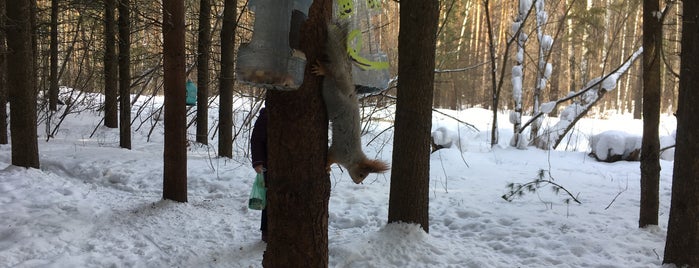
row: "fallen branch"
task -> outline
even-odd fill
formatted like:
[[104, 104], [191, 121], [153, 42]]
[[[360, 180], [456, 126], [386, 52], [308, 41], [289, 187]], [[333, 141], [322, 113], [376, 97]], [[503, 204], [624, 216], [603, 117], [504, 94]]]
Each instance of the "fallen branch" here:
[[551, 185], [554, 192], [558, 194], [562, 189], [569, 197], [563, 202], [568, 203], [572, 200], [579, 204], [582, 204], [573, 194], [564, 187], [562, 185], [558, 184], [551, 179], [544, 179], [544, 175], [547, 170], [540, 169], [536, 179], [532, 181], [523, 184], [513, 183], [508, 184], [509, 192], [500, 197], [509, 202], [513, 201], [517, 197], [521, 197], [527, 192], [534, 193], [539, 189]]

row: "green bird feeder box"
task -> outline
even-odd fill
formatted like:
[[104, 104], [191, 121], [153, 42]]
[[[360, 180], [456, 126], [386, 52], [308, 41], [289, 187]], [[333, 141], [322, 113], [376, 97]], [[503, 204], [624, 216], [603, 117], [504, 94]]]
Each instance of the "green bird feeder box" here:
[[192, 106], [196, 105], [197, 101], [197, 88], [195, 84], [195, 83], [190, 80], [189, 79], [186, 83], [186, 105], [188, 106]]
[[346, 21], [349, 25], [347, 41], [348, 53], [353, 62], [352, 71], [353, 81], [359, 93], [372, 93], [382, 91], [387, 89], [390, 81], [389, 64], [387, 55], [380, 48], [382, 39], [379, 29], [385, 22], [381, 21], [381, 0], [336, 0], [334, 3], [334, 11], [333, 16], [336, 21]]

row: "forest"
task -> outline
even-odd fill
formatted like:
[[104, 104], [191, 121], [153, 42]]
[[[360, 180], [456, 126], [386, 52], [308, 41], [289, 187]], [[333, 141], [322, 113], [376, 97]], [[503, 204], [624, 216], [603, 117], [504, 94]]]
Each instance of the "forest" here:
[[[552, 76], [543, 94], [545, 100], [554, 100], [578, 90], [590, 80], [616, 67], [641, 46], [642, 0], [602, 1], [570, 0], [566, 1], [547, 1], [548, 21], [540, 30], [555, 38], [554, 47], [543, 57], [554, 66]], [[498, 69], [509, 70], [514, 61], [515, 44], [506, 44], [512, 33], [511, 28], [518, 1], [459, 1], [440, 1], [440, 16], [437, 44], [434, 107], [460, 109], [471, 107], [491, 108], [490, 71], [491, 67], [489, 50], [492, 43]], [[104, 33], [104, 1], [57, 1], [56, 16], [58, 75], [60, 85], [85, 91], [98, 91], [104, 88], [103, 66], [105, 41]], [[158, 68], [162, 60], [162, 40], [160, 36], [161, 6], [159, 2], [131, 0], [130, 31], [132, 41], [130, 55], [130, 68], [133, 73], [131, 91], [136, 94], [162, 94], [162, 70]], [[676, 109], [679, 66], [680, 9], [675, 2], [670, 2], [663, 16], [662, 112], [670, 114]], [[633, 113], [635, 118], [640, 118], [640, 109], [635, 108], [634, 103], [640, 103], [640, 64], [635, 64], [624, 79], [620, 79], [615, 96], [605, 97], [595, 110], [594, 115], [602, 117], [607, 113]], [[36, 1], [36, 50], [37, 89], [46, 90], [50, 85], [50, 45], [52, 1]], [[199, 1], [187, 0], [185, 4], [185, 48], [187, 76], [196, 80], [197, 51], [199, 31]], [[386, 1], [381, 18], [381, 47], [392, 63], [397, 62], [398, 4], [394, 1]], [[524, 88], [533, 89], [537, 68], [539, 40], [531, 37], [525, 46], [524, 59], [525, 74]], [[235, 32], [236, 47], [248, 41], [252, 34], [252, 21], [243, 1], [238, 1], [238, 27]], [[219, 34], [210, 34], [208, 42], [210, 78], [219, 77], [221, 48]], [[212, 1], [208, 20], [211, 33], [220, 33], [222, 21], [223, 1]], [[242, 85], [237, 85], [235, 90], [240, 94], [260, 96], [262, 91]], [[523, 111], [532, 112], [532, 90], [524, 90]], [[534, 20], [526, 21], [522, 31], [533, 37], [536, 30]], [[510, 79], [504, 79], [502, 96], [510, 96], [512, 88]], [[217, 96], [219, 79], [210, 79], [211, 96]], [[512, 109], [513, 103], [507, 97], [500, 100], [500, 109]], [[397, 74], [397, 65], [392, 64], [391, 74]], [[488, 38], [492, 31], [492, 42]]]
[[[664, 263], [699, 265], [698, 233], [681, 236], [693, 229], [685, 219], [699, 208], [699, 193], [681, 190], [697, 184], [696, 159], [689, 153], [696, 147], [691, 128], [694, 94], [690, 89], [697, 77], [691, 71], [697, 52], [686, 46], [697, 40], [684, 30], [696, 31], [687, 18], [687, 11], [696, 15], [696, 2], [645, 0], [530, 0], [508, 1], [472, 0], [383, 0], [379, 12], [371, 19], [372, 39], [369, 45], [385, 54], [389, 77], [386, 88], [359, 97], [364, 134], [372, 121], [388, 107], [397, 109], [390, 128], [394, 133], [388, 222], [414, 222], [428, 232], [429, 155], [437, 150], [430, 123], [437, 110], [463, 111], [474, 108], [492, 111], [488, 142], [492, 148], [500, 143], [500, 136], [512, 136], [506, 143], [515, 148], [556, 149], [581, 118], [606, 119], [623, 114], [644, 122], [643, 143], [635, 160], [640, 161], [641, 207], [639, 226], [658, 225], [659, 160], [658, 117], [677, 116], [678, 124], [674, 176], [687, 175], [680, 185], [675, 179]], [[268, 193], [270, 213], [288, 220], [270, 223], [274, 231], [298, 222], [294, 233], [272, 239], [262, 264], [273, 267], [289, 262], [313, 266], [327, 266], [328, 203], [331, 183], [322, 164], [326, 159], [329, 126], [319, 88], [321, 84], [306, 65], [298, 89], [286, 91], [243, 82], [237, 60], [256, 35], [260, 37], [260, 9], [250, 8], [267, 0], [202, 0], [164, 1], [118, 0], [93, 1], [75, 0], [0, 0], [0, 144], [12, 144], [12, 165], [40, 168], [38, 135], [50, 143], [64, 128], [68, 118], [86, 112], [98, 112], [102, 117], [92, 134], [102, 127], [119, 130], [119, 148], [132, 149], [131, 134], [146, 131], [148, 140], [164, 137], [163, 199], [187, 202], [187, 149], [194, 144], [216, 143], [215, 156], [229, 159], [242, 150], [238, 141], [250, 132], [260, 106], [270, 107], [269, 140], [278, 146], [270, 146], [270, 178], [293, 178]], [[325, 24], [334, 18], [338, 3], [328, 0], [287, 2], [308, 7], [296, 41], [309, 63], [322, 57]], [[502, 135], [498, 114], [512, 125], [512, 135]], [[189, 102], [188, 82], [196, 86], [196, 101]], [[542, 126], [543, 118], [562, 118], [555, 126]], [[241, 99], [251, 100], [242, 106], [233, 103]], [[207, 114], [214, 107], [218, 115]], [[285, 249], [298, 243], [296, 250]], [[677, 169], [684, 162], [687, 169]]]

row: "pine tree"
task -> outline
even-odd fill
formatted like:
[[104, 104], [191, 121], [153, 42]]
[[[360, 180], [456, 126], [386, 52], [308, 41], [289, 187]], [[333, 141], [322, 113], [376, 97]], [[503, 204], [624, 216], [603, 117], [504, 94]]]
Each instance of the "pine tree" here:
[[222, 25], [220, 34], [221, 50], [219, 88], [219, 122], [218, 155], [219, 156], [232, 158], [232, 149], [233, 137], [232, 133], [233, 123], [232, 104], [233, 106], [234, 68], [234, 55], [236, 22], [236, 12], [237, 0], [225, 0]]
[[209, 70], [209, 61], [210, 55], [209, 50], [211, 45], [210, 36], [211, 27], [210, 23], [211, 9], [211, 5], [210, 0], [201, 0], [200, 3], [199, 26], [198, 33], [198, 45], [197, 49], [198, 53], [197, 58], [197, 118], [196, 141], [202, 144], [208, 144], [208, 104]]
[[118, 90], [117, 86], [118, 80], [118, 62], [115, 45], [116, 45], [116, 27], [115, 18], [116, 0], [105, 0], [105, 15], [104, 19], [105, 31], [104, 33], [105, 37], [104, 71], [105, 89], [104, 88], [105, 96], [105, 115], [104, 123], [107, 128], [118, 128], [118, 107], [117, 103], [118, 95]]
[[163, 49], [164, 89], [165, 93], [164, 106], [164, 169], [163, 198], [180, 202], [187, 202], [187, 159], [186, 136], [186, 124], [185, 53], [185, 42], [184, 1], [180, 0], [163, 1], [163, 22], [162, 26], [163, 36]]
[[10, 52], [7, 57], [7, 61], [15, 64], [12, 69], [8, 67], [7, 74], [9, 93], [9, 97], [11, 104], [10, 114], [11, 120], [11, 136], [12, 144], [11, 148], [12, 164], [16, 166], [39, 168], [39, 160], [37, 138], [37, 120], [36, 111], [37, 97], [35, 88], [34, 55], [32, 39], [32, 16], [30, 0], [6, 1], [7, 9], [7, 16], [6, 27], [8, 48]]
[[[263, 261], [264, 267], [327, 267], [329, 262], [328, 243], [328, 210], [331, 184], [325, 168], [328, 146], [328, 120], [322, 98], [319, 78], [307, 71], [302, 86], [293, 92], [272, 90], [267, 92], [266, 104], [268, 115], [268, 187], [267, 198], [268, 232], [269, 238]], [[331, 17], [332, 0], [315, 0], [300, 33], [300, 46], [310, 63], [320, 58], [325, 37], [324, 30]]]
[[[439, 3], [435, 0], [402, 0], [400, 7], [400, 20], [401, 28], [398, 43], [399, 61], [398, 72], [399, 78], [398, 82], [395, 127], [393, 162], [389, 202], [388, 223], [403, 222], [419, 224], [427, 233], [429, 229], [429, 166], [433, 92], [434, 88], [434, 76], [436, 37], [439, 13]], [[415, 40], [415, 36], [422, 37]]]
[[660, 11], [660, 0], [643, 0], [643, 46], [644, 50], [643, 57], [643, 133], [641, 151], [641, 191], [640, 204], [639, 227], [658, 224], [660, 170], [659, 153], [660, 148], [659, 137], [660, 99], [661, 88], [660, 69], [661, 65], [660, 52], [662, 39], [661, 32], [662, 23], [655, 17]]
[[676, 143], [673, 174], [672, 196], [663, 263], [671, 263], [679, 267], [699, 267], [699, 222], [696, 217], [699, 213], [699, 158], [696, 154], [699, 150], [699, 127], [697, 129], [699, 109], [699, 92], [696, 87], [699, 82], [699, 50], [696, 45], [699, 41], [699, 3], [695, 1], [683, 1], [682, 46], [679, 97], [678, 102]]

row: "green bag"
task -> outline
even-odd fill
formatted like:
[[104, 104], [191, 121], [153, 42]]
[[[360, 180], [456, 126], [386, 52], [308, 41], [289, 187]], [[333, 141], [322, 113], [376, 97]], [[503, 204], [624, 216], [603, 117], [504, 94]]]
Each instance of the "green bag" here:
[[263, 173], [258, 173], [254, 182], [251, 192], [248, 205], [249, 209], [258, 210], [263, 210], [266, 206], [266, 190], [264, 181], [264, 177]]

